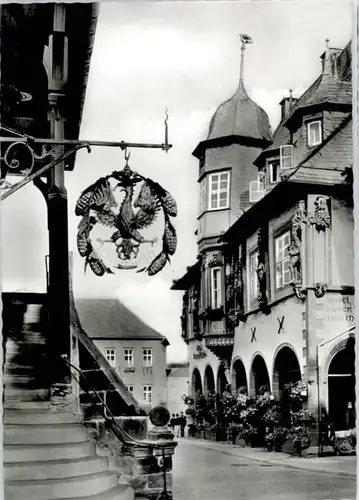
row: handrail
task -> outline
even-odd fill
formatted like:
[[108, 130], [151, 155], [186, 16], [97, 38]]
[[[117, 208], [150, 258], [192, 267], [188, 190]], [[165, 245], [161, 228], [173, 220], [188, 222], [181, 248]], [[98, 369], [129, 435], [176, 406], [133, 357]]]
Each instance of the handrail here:
[[[97, 397], [106, 411], [104, 413], [104, 418], [107, 424], [109, 422], [116, 437], [124, 444], [134, 444], [141, 447], [145, 446], [150, 448], [152, 453], [155, 448], [161, 448], [163, 464], [162, 468], [163, 476], [163, 490], [158, 497], [158, 500], [170, 500], [167, 489], [166, 465], [165, 456], [165, 449], [169, 442], [165, 441], [161, 443], [148, 441], [140, 441], [135, 439], [126, 432], [116, 420], [110, 409], [84, 374], [83, 371], [74, 365], [67, 359], [67, 355], [63, 354], [61, 357], [66, 363], [70, 367], [82, 376], [88, 384], [91, 390]], [[81, 385], [77, 377], [73, 376], [81, 389]], [[110, 418], [105, 414], [107, 413]]]
[[[110, 421], [112, 424], [115, 423], [115, 427], [118, 428], [118, 434], [115, 430], [115, 433], [120, 440], [125, 443], [129, 443], [140, 444], [144, 442], [135, 439], [131, 436], [119, 425], [111, 411], [105, 402], [101, 397], [97, 391], [93, 386], [83, 371], [74, 365], [67, 359], [67, 355], [63, 354], [62, 358], [68, 366], [75, 370], [85, 379], [90, 389], [96, 396], [99, 401], [105, 410], [104, 417], [106, 421]], [[74, 376], [75, 381], [77, 382], [80, 388], [82, 388], [81, 384], [77, 377]], [[88, 395], [89, 391], [85, 389]]]

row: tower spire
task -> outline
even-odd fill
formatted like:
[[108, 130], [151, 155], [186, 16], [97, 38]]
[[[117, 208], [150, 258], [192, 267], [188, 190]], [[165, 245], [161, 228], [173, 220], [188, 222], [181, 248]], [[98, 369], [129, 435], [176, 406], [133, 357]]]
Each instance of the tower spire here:
[[253, 41], [251, 37], [247, 34], [240, 34], [241, 46], [241, 51], [240, 70], [240, 82], [243, 82], [244, 66], [244, 57], [245, 49], [247, 44], [253, 43]]

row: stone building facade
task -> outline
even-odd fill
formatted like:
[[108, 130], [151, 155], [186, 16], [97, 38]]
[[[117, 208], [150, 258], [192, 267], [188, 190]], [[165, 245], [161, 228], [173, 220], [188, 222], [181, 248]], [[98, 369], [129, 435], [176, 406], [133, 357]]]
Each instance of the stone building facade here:
[[325, 408], [337, 430], [354, 427], [355, 416], [354, 337], [355, 333], [354, 304], [352, 161], [351, 50], [349, 45], [342, 50], [325, 47], [320, 75], [298, 100], [291, 95], [281, 100], [282, 120], [271, 137], [268, 119], [263, 110], [250, 100], [244, 88], [242, 72], [236, 95], [220, 106], [211, 121], [208, 139], [200, 144], [194, 153], [200, 160], [200, 181], [208, 179], [201, 187], [201, 212], [198, 221], [198, 260], [171, 288], [184, 291], [182, 322], [183, 338], [189, 345], [191, 392], [215, 390], [220, 394], [229, 383], [234, 394], [243, 385], [254, 395], [262, 385], [268, 385], [274, 395], [280, 397], [286, 383], [302, 381], [306, 384], [307, 405], [320, 420]]

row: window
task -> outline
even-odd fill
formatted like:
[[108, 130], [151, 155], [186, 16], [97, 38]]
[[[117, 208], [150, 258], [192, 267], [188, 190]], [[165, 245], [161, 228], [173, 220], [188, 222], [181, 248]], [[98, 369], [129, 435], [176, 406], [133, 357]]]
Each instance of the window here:
[[268, 161], [269, 176], [269, 180], [270, 184], [274, 184], [278, 182], [280, 180], [279, 177], [280, 161], [278, 160]]
[[276, 289], [280, 289], [291, 282], [291, 275], [289, 267], [290, 257], [289, 258], [290, 236], [290, 232], [288, 231], [275, 239], [275, 252], [276, 274]]
[[312, 121], [312, 122], [307, 123], [307, 138], [308, 146], [310, 147], [315, 146], [321, 143], [322, 141], [322, 128], [320, 120]]
[[142, 398], [144, 404], [150, 404], [152, 401], [152, 386], [150, 385], [144, 385], [143, 388]]
[[134, 390], [134, 386], [132, 385], [127, 385], [127, 390], [133, 395]]
[[212, 210], [224, 208], [228, 208], [229, 204], [229, 180], [230, 172], [223, 172], [209, 175], [209, 209]]
[[200, 214], [201, 214], [205, 211], [206, 207], [205, 205], [206, 203], [206, 179], [202, 179], [202, 180], [200, 183]]
[[258, 179], [249, 183], [249, 195], [250, 201], [251, 203], [255, 203], [257, 202], [264, 196], [265, 192], [265, 172], [259, 172], [258, 175]]
[[221, 282], [221, 268], [217, 267], [218, 268], [212, 268], [211, 271], [211, 280], [212, 302], [212, 308], [214, 309], [218, 309], [222, 305], [221, 288], [222, 283]]
[[280, 146], [280, 168], [284, 170], [292, 168], [292, 156], [293, 146], [291, 145], [283, 145], [285, 146]]
[[252, 303], [258, 296], [258, 277], [257, 273], [258, 261], [258, 251], [255, 251], [250, 254], [249, 259], [249, 293], [250, 303]]
[[142, 353], [143, 365], [145, 367], [151, 367], [152, 365], [152, 349], [150, 348], [145, 348], [147, 349], [143, 349]]
[[124, 351], [124, 355], [125, 367], [133, 367], [134, 361], [133, 353], [133, 349], [125, 349]]
[[111, 366], [116, 366], [116, 363], [115, 350], [112, 346], [111, 348], [106, 348], [105, 352], [105, 356], [107, 360]]

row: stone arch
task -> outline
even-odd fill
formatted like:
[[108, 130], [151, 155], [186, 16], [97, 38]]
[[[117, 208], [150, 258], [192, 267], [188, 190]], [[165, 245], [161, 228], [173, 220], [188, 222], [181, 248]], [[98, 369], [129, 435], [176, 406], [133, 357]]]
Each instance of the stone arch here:
[[198, 368], [194, 368], [192, 374], [192, 395], [194, 398], [196, 394], [199, 390], [202, 394], [203, 392], [203, 390], [201, 376], [199, 371]]
[[232, 391], [233, 395], [236, 395], [239, 388], [242, 387], [246, 387], [248, 392], [248, 388], [247, 377], [245, 367], [243, 362], [240, 357], [236, 357], [232, 364], [232, 374], [231, 378], [232, 386]]
[[333, 425], [335, 430], [344, 430], [355, 427], [355, 422], [356, 418], [355, 411], [355, 337], [350, 337], [339, 343], [332, 349], [329, 363], [328, 370], [328, 402], [329, 418]]
[[269, 373], [263, 355], [260, 353], [256, 353], [252, 359], [250, 371], [250, 391], [251, 397], [258, 393], [259, 389], [263, 386], [267, 386], [270, 388], [271, 384], [270, 383]]
[[222, 395], [228, 384], [228, 383], [225, 371], [225, 366], [221, 363], [218, 368], [217, 373], [217, 383], [216, 385], [217, 389], [217, 393], [220, 397]]
[[214, 373], [212, 368], [210, 364], [208, 364], [205, 369], [204, 376], [204, 396], [207, 398], [209, 392], [214, 392], [215, 390], [215, 382]]
[[284, 388], [286, 384], [301, 381], [301, 371], [299, 361], [294, 349], [289, 343], [283, 343], [276, 350], [273, 361], [273, 367], [272, 390], [274, 396], [280, 399], [282, 398]]

